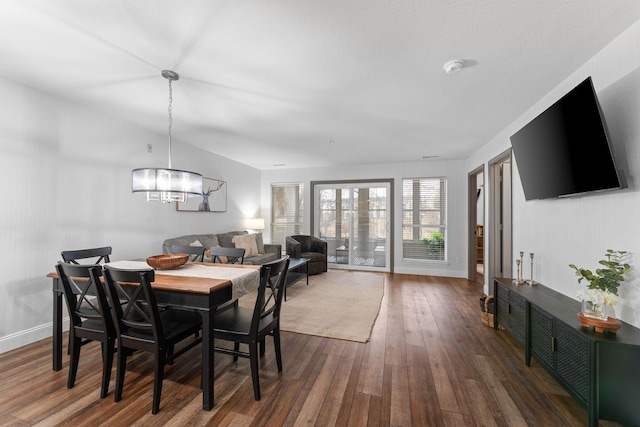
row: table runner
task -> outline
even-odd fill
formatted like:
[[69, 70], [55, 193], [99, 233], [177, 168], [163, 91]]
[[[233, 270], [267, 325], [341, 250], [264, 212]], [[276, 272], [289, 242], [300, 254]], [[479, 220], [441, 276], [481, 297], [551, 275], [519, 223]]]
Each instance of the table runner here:
[[[177, 269], [160, 270], [156, 270], [156, 274], [179, 276], [209, 278], [232, 280], [232, 297], [236, 299], [250, 292], [258, 287], [259, 283], [259, 270], [246, 268], [221, 267], [210, 265], [206, 265], [189, 263], [181, 266]], [[108, 263], [108, 265], [116, 268], [125, 269], [149, 269], [150, 267], [145, 261], [116, 261]]]

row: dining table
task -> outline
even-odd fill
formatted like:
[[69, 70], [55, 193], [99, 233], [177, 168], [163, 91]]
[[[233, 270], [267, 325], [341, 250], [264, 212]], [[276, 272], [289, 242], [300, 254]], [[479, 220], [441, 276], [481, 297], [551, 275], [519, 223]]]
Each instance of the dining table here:
[[[217, 308], [224, 303], [250, 292], [258, 287], [260, 266], [247, 265], [189, 262], [175, 269], [157, 270], [152, 285], [158, 304], [177, 308], [194, 310], [200, 313], [202, 317], [202, 371], [203, 409], [208, 411], [214, 407], [214, 315]], [[52, 347], [53, 370], [58, 371], [62, 369], [63, 327], [63, 288], [56, 272], [52, 272], [46, 276], [52, 279], [53, 301], [53, 343]], [[115, 261], [107, 264], [116, 268], [133, 269], [150, 269], [145, 261]]]

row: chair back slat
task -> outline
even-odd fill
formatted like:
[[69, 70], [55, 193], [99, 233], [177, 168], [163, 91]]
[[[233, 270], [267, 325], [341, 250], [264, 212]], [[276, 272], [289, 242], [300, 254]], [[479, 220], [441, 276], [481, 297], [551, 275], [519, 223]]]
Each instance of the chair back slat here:
[[201, 246], [177, 245], [171, 245], [171, 254], [185, 253], [189, 255], [189, 261], [196, 262], [204, 262], [204, 256], [206, 248]]
[[100, 320], [105, 331], [110, 331], [114, 330], [112, 318], [105, 288], [100, 279], [102, 275], [102, 267], [97, 265], [77, 265], [58, 262], [56, 269], [59, 279], [62, 283], [68, 310], [71, 320], [72, 326], [80, 326], [85, 319], [91, 319]]
[[112, 248], [109, 246], [105, 247], [93, 248], [87, 249], [62, 251], [61, 254], [62, 258], [66, 263], [79, 264], [78, 260], [86, 260], [92, 258], [96, 258], [91, 264], [109, 263], [112, 252]]
[[288, 270], [289, 262], [289, 255], [276, 261], [268, 263], [262, 265], [260, 271], [260, 283], [258, 288], [257, 297], [252, 319], [251, 329], [257, 333], [261, 320], [271, 316], [278, 322], [282, 303]]
[[136, 331], [141, 332], [141, 338], [147, 336], [146, 340], [152, 340], [162, 345], [164, 338], [164, 333], [155, 296], [151, 284], [154, 279], [154, 271], [150, 269], [134, 270], [117, 269], [106, 265], [104, 273], [108, 294], [112, 301], [119, 301], [121, 304], [113, 304], [114, 317], [117, 331], [120, 336], [130, 336], [135, 335]]
[[225, 263], [220, 257], [226, 257], [229, 264], [243, 264], [246, 250], [243, 248], [232, 248], [226, 247], [214, 246], [209, 249], [213, 263]]

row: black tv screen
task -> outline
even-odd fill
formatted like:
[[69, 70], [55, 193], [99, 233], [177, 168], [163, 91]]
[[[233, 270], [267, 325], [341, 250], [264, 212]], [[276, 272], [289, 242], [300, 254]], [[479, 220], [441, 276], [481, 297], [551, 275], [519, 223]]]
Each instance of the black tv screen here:
[[590, 76], [511, 137], [511, 142], [526, 200], [554, 198], [602, 190], [621, 188], [621, 183], [617, 172], [609, 143], [606, 126]]

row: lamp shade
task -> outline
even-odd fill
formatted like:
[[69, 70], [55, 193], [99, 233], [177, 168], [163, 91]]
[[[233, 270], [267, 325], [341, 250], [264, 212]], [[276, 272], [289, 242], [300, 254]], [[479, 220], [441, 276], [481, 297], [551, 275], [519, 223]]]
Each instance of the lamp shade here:
[[251, 219], [247, 219], [247, 228], [251, 230], [263, 230], [265, 227], [265, 223], [263, 218], [249, 218]]
[[132, 193], [142, 192], [146, 193], [148, 201], [176, 202], [187, 202], [189, 194], [202, 196], [202, 175], [192, 172], [174, 169], [156, 168], [140, 168], [132, 170]]

